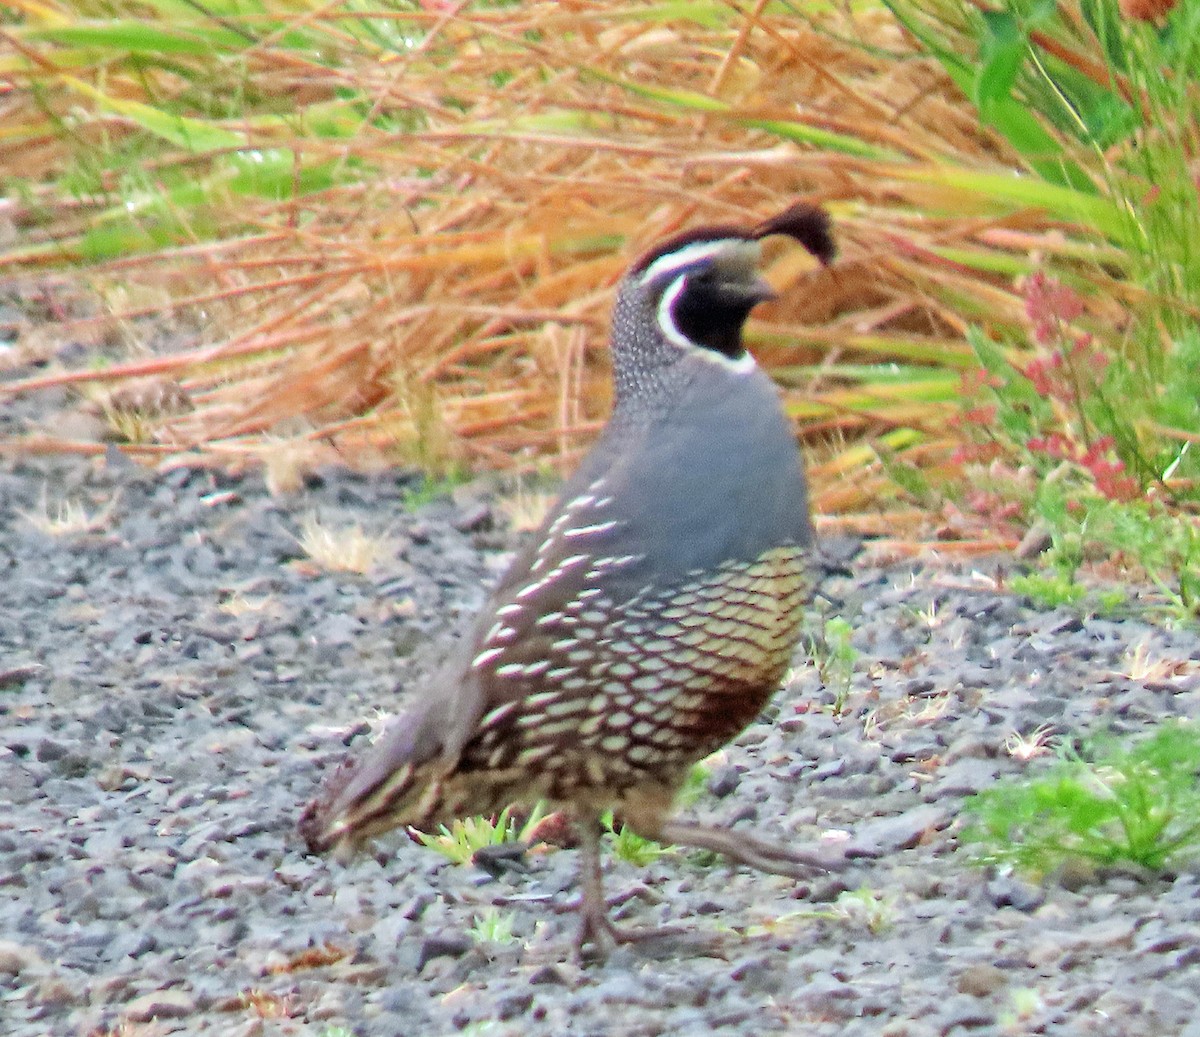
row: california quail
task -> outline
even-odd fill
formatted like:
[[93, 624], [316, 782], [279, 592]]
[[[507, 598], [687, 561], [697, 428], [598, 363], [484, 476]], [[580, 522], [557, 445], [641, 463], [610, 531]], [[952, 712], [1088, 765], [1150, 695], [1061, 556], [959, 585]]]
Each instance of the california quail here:
[[726, 830], [670, 820], [673, 799], [693, 764], [732, 739], [756, 717], [783, 677], [798, 638], [812, 535], [802, 460], [775, 386], [742, 345], [743, 324], [752, 308], [774, 294], [756, 270], [762, 237], [788, 234], [826, 264], [835, 253], [827, 215], [815, 206], [799, 204], [755, 227], [711, 226], [675, 236], [636, 261], [619, 285], [611, 334], [615, 403], [609, 423], [534, 537], [500, 582], [461, 653], [431, 682], [422, 697], [369, 747], [355, 747], [304, 812], [300, 828], [311, 850], [344, 849], [401, 824], [424, 828], [459, 816], [495, 813], [510, 803], [543, 799], [568, 810], [580, 824], [583, 852], [580, 946], [622, 938], [608, 923], [600, 882], [598, 817], [610, 808], [644, 837], [708, 848], [760, 869], [787, 874], [824, 863], [819, 857]]

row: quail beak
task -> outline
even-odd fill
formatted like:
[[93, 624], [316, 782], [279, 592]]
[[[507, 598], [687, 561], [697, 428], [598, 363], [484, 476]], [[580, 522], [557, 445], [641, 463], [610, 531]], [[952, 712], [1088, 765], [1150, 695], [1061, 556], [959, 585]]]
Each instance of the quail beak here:
[[756, 305], [761, 302], [770, 301], [778, 298], [777, 294], [770, 284], [764, 279], [760, 277], [756, 277], [747, 286], [747, 293], [748, 297], [754, 300], [753, 304]]
[[730, 281], [721, 286], [721, 292], [731, 303], [735, 302], [743, 304], [747, 311], [762, 302], [777, 299], [777, 294], [768, 282], [760, 277], [754, 277], [746, 280]]

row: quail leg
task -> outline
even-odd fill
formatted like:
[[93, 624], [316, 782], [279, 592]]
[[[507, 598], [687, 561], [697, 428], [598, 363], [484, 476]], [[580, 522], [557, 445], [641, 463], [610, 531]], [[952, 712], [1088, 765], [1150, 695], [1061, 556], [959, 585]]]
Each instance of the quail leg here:
[[717, 852], [732, 860], [764, 872], [799, 878], [807, 877], [814, 871], [832, 872], [840, 870], [848, 864], [847, 859], [826, 857], [818, 853], [793, 848], [739, 831], [735, 832], [716, 826], [706, 826], [672, 819], [663, 821], [655, 833], [638, 833], [666, 843], [690, 846]]
[[608, 904], [603, 893], [601, 859], [601, 830], [598, 818], [583, 819], [578, 826], [581, 834], [580, 859], [581, 898], [579, 905], [580, 924], [573, 947], [572, 958], [580, 962], [584, 957], [584, 948], [590, 946], [593, 956], [602, 959], [618, 944], [627, 943], [680, 935], [686, 931], [681, 928], [668, 926], [638, 929], [623, 929], [613, 924], [608, 915]]
[[579, 906], [580, 923], [573, 950], [573, 958], [582, 959], [585, 946], [590, 944], [595, 954], [602, 958], [622, 939], [619, 932], [609, 919], [603, 891], [600, 849], [600, 830], [598, 821], [594, 818], [585, 818], [579, 826], [581, 834], [580, 853], [580, 870], [581, 898]]

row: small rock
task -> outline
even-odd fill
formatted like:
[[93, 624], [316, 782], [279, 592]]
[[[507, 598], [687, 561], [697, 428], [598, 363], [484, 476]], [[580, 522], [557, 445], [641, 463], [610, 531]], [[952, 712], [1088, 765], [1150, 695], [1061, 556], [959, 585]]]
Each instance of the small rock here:
[[499, 999], [495, 1008], [496, 1018], [502, 1021], [518, 1018], [528, 1013], [533, 1004], [534, 994], [529, 991], [521, 991], [512, 994], [508, 994]]
[[1045, 893], [1041, 888], [1013, 878], [1005, 876], [994, 879], [986, 884], [985, 893], [996, 908], [1011, 907], [1022, 912], [1029, 912], [1035, 910], [1045, 902]]
[[718, 768], [713, 772], [708, 781], [708, 790], [710, 794], [719, 799], [724, 798], [736, 791], [741, 781], [741, 772], [734, 766], [727, 765]]
[[1002, 989], [1007, 982], [1007, 975], [1005, 971], [995, 966], [986, 964], [976, 964], [965, 969], [958, 975], [957, 988], [961, 993], [976, 997], [986, 997]]
[[48, 977], [38, 985], [34, 994], [34, 1000], [39, 1004], [48, 1008], [60, 1008], [77, 1003], [80, 999], [80, 994], [65, 980], [58, 975]]
[[[846, 851], [846, 856], [878, 856], [879, 849], [885, 852], [911, 849], [918, 845], [928, 833], [944, 829], [949, 823], [950, 817], [947, 811], [935, 805], [922, 805], [911, 809], [900, 815], [876, 819], [857, 826], [853, 834], [852, 842]], [[870, 852], [864, 853], [854, 852], [860, 845]]]
[[467, 953], [475, 944], [471, 937], [467, 933], [447, 932], [430, 936], [425, 939], [422, 945], [417, 964], [417, 972], [422, 971], [427, 964], [434, 959], [441, 957], [458, 958]]
[[1060, 866], [1053, 876], [1055, 880], [1062, 888], [1071, 892], [1077, 892], [1095, 881], [1097, 877], [1097, 871], [1093, 864], [1081, 858], [1067, 858]]
[[493, 515], [490, 506], [485, 502], [480, 502], [473, 505], [467, 506], [459, 510], [452, 522], [453, 527], [458, 531], [464, 533], [471, 533], [491, 528], [493, 524]]
[[730, 978], [750, 990], [768, 994], [776, 994], [790, 982], [789, 975], [766, 955], [753, 955], [740, 959], [730, 971]]
[[530, 974], [527, 981], [530, 985], [557, 985], [568, 986], [572, 985], [569, 977], [565, 975], [559, 967], [554, 965], [544, 965], [535, 969]]
[[940, 1031], [945, 1035], [956, 1028], [969, 1029], [976, 1029], [993, 1025], [995, 1021], [995, 1014], [973, 997], [960, 993], [950, 998], [939, 1015]]
[[155, 1019], [179, 1019], [192, 1014], [195, 1010], [194, 1000], [185, 992], [177, 989], [167, 989], [144, 994], [130, 1001], [125, 1007], [123, 1014], [130, 1022], [148, 1022]]
[[19, 975], [24, 972], [40, 967], [44, 964], [43, 960], [35, 949], [11, 940], [0, 940], [0, 975]]
[[70, 752], [70, 747], [58, 741], [46, 737], [39, 742], [36, 752], [36, 758], [42, 762], [49, 762], [61, 759]]

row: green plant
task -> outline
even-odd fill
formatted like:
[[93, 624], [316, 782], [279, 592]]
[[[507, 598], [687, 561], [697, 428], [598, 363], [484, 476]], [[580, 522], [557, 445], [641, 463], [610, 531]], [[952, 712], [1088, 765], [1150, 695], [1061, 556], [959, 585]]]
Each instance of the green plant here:
[[881, 893], [865, 886], [852, 891], [845, 891], [840, 894], [834, 904], [832, 915], [849, 923], [861, 925], [874, 935], [878, 935], [890, 929], [894, 923], [896, 904], [896, 895]]
[[1200, 293], [1200, 201], [1194, 180], [1192, 140], [1200, 127], [1200, 96], [1192, 87], [1200, 74], [1200, 2], [1176, 0], [1148, 16], [1112, 0], [1003, 0], [987, 5], [951, 0], [884, 0], [887, 5], [954, 80], [982, 123], [1007, 141], [1028, 171], [1019, 179], [1029, 205], [1073, 208], [1092, 229], [1096, 247], [1048, 257], [1020, 280], [1028, 332], [979, 323], [968, 335], [980, 367], [960, 422], [973, 441], [958, 448], [955, 459], [970, 466], [966, 503], [990, 523], [1018, 536], [1021, 521], [1045, 521], [1055, 539], [1051, 573], [1032, 579], [1025, 592], [1048, 603], [1077, 603], [1085, 596], [1073, 579], [1079, 563], [1112, 558], [1144, 573], [1159, 587], [1176, 615], [1194, 617], [1200, 603], [1196, 512], [1200, 505], [1200, 459], [1193, 437], [1200, 424], [1200, 337], [1194, 326]]
[[432, 469], [422, 468], [424, 473], [416, 484], [405, 489], [402, 496], [404, 508], [410, 511], [432, 502], [441, 497], [450, 495], [455, 488], [469, 481], [469, 473], [464, 469], [451, 464], [441, 476], [429, 474]]
[[602, 817], [602, 825], [606, 829], [611, 849], [615, 856], [636, 866], [641, 867], [652, 863], [668, 852], [668, 848], [654, 841], [640, 836], [626, 825], [616, 826], [612, 811], [608, 811]]
[[[617, 826], [612, 811], [608, 811], [601, 817], [602, 825], [607, 832], [612, 852], [619, 858], [640, 867], [652, 863], [668, 852], [672, 852], [671, 848], [641, 836], [624, 824]], [[709, 778], [709, 768], [702, 762], [697, 762], [690, 770], [676, 798], [677, 806], [684, 807], [694, 804], [703, 794]], [[693, 853], [692, 860], [703, 860]]]
[[710, 768], [701, 760], [693, 765], [690, 769], [682, 787], [676, 797], [676, 806], [681, 807], [686, 807], [694, 804], [703, 796], [707, 788], [710, 775]]
[[527, 842], [545, 816], [547, 806], [539, 800], [521, 826], [512, 816], [511, 807], [507, 807], [495, 818], [473, 817], [454, 820], [449, 827], [441, 825], [437, 833], [414, 832], [422, 844], [435, 850], [457, 864], [466, 864], [471, 862], [476, 852], [486, 847], [512, 842]]
[[[1037, 513], [1052, 531], [1052, 546], [1047, 556], [1048, 565], [1072, 571], [1089, 555], [1103, 554], [1154, 585], [1166, 610], [1177, 619], [1195, 619], [1200, 613], [1200, 522], [1185, 512], [1174, 512], [1155, 500], [1120, 501], [1091, 498], [1084, 507], [1077, 504], [1067, 488], [1050, 481], [1041, 485], [1032, 503]], [[1112, 602], [1115, 591], [1107, 598]]]
[[1073, 580], [1070, 574], [1060, 570], [1051, 570], [1044, 573], [1033, 573], [1014, 576], [1010, 581], [1009, 586], [1014, 593], [1025, 596], [1043, 607], [1054, 608], [1065, 605], [1074, 605], [1086, 598], [1087, 588]]
[[[1033, 359], [1022, 365], [979, 333], [970, 336], [986, 374], [979, 388], [990, 401], [967, 412], [967, 424], [976, 431], [976, 443], [959, 454], [964, 461], [989, 463], [966, 500], [976, 510], [1003, 522], [1020, 514], [1041, 522], [1052, 538], [1044, 572], [1013, 580], [1013, 588], [1046, 605], [1081, 604], [1087, 597], [1101, 612], [1119, 607], [1122, 595], [1115, 590], [1092, 596], [1075, 580], [1077, 570], [1088, 560], [1109, 559], [1152, 583], [1176, 618], [1195, 618], [1200, 610], [1200, 524], [1193, 514], [1200, 501], [1196, 452], [1146, 432], [1170, 428], [1176, 422], [1200, 428], [1200, 350], [1200, 336], [1186, 335], [1166, 360], [1164, 378], [1149, 400], [1138, 403], [1128, 381], [1128, 363], [1110, 358], [1090, 335], [1069, 328], [1083, 305], [1071, 291], [1043, 280], [1034, 290], [1039, 300], [1030, 307], [1044, 327]], [[1195, 413], [1173, 400], [1186, 396]]]
[[515, 918], [511, 912], [502, 912], [494, 906], [489, 906], [475, 918], [471, 931], [472, 936], [479, 942], [484, 944], [507, 945], [518, 942], [513, 930]]
[[1106, 738], [1093, 740], [1086, 755], [1067, 755], [1042, 775], [1001, 783], [967, 800], [966, 815], [972, 819], [962, 834], [978, 863], [1007, 865], [1041, 876], [1070, 860], [1079, 859], [1101, 866], [1125, 861], [1156, 871], [1197, 852], [1200, 840], [1200, 730], [1186, 722], [1165, 722], [1149, 735], [1127, 746]]
[[1030, 1033], [1029, 1024], [1045, 1007], [1043, 999], [1035, 988], [1025, 987], [1018, 987], [1010, 990], [1008, 1007], [1000, 1012], [998, 1021], [1005, 1032], [1017, 1034]]
[[854, 890], [843, 891], [829, 908], [809, 909], [785, 914], [773, 923], [773, 927], [799, 920], [820, 920], [864, 927], [874, 935], [879, 935], [892, 927], [895, 917], [896, 899], [894, 895], [881, 893], [869, 887], [864, 886]]
[[822, 683], [834, 693], [833, 713], [838, 716], [844, 711], [858, 654], [852, 643], [853, 628], [843, 617], [835, 616], [825, 620], [819, 635], [810, 638], [810, 651]]

